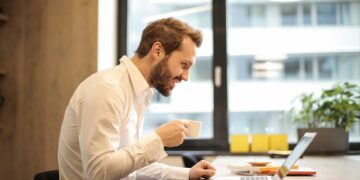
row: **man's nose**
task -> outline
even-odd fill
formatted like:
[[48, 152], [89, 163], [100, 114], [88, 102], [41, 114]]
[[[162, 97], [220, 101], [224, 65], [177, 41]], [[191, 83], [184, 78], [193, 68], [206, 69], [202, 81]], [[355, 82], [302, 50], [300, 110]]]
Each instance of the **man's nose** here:
[[184, 73], [181, 74], [181, 78], [185, 81], [188, 81], [189, 77], [189, 72], [190, 71], [186, 70], [182, 72]]

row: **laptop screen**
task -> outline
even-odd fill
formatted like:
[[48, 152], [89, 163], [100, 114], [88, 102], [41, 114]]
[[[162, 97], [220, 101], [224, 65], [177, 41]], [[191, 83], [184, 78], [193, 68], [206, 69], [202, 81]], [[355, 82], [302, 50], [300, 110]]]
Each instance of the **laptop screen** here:
[[312, 141], [316, 135], [318, 133], [305, 133], [303, 137], [301, 139], [297, 144], [290, 155], [289, 156], [285, 161], [280, 168], [277, 173], [281, 179], [282, 178], [285, 177], [290, 170], [291, 168], [304, 152], [309, 145]]

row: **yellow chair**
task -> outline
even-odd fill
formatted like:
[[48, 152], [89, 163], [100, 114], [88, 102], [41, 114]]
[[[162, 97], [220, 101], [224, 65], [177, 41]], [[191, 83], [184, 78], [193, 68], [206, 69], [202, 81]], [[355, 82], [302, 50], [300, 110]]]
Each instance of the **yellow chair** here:
[[235, 135], [231, 135], [230, 146], [230, 152], [233, 153], [247, 153], [249, 152], [249, 148], [248, 135], [244, 134], [233, 134]]
[[276, 150], [285, 151], [289, 150], [288, 139], [288, 135], [286, 134], [271, 134], [270, 137], [270, 150]]
[[251, 146], [251, 152], [258, 153], [265, 153], [269, 151], [269, 135], [267, 134], [254, 134], [252, 135]]

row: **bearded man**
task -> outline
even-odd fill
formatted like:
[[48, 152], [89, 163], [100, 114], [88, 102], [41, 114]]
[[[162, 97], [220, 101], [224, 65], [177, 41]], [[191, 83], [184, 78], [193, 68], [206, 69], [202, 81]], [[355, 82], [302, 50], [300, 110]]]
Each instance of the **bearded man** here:
[[72, 180], [79, 179], [188, 179], [209, 178], [215, 174], [215, 169], [209, 162], [202, 160], [191, 168], [174, 167], [156, 162], [167, 156], [164, 147], [174, 147], [182, 144], [188, 128], [188, 121], [174, 119], [162, 125], [152, 133], [143, 137], [141, 135], [144, 115], [153, 95], [153, 88], [165, 96], [169, 96], [176, 84], [189, 79], [189, 69], [195, 65], [196, 50], [202, 44], [202, 33], [186, 24], [174, 18], [165, 18], [150, 23], [143, 31], [140, 43], [134, 56], [130, 58], [123, 56], [120, 60], [120, 64], [110, 69], [93, 74], [82, 82], [75, 91], [66, 109], [60, 133], [58, 155], [60, 179]]

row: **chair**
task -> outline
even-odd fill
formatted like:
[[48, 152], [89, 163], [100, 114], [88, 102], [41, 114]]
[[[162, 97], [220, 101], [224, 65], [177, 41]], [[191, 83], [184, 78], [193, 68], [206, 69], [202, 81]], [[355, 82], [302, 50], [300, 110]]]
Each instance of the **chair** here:
[[47, 171], [38, 173], [34, 176], [34, 180], [59, 180], [59, 170], [49, 170], [51, 171]]
[[198, 154], [187, 153], [183, 153], [185, 154], [182, 154], [182, 159], [184, 163], [184, 166], [188, 168], [190, 168], [196, 164], [198, 162], [202, 160], [203, 160], [203, 156]]

